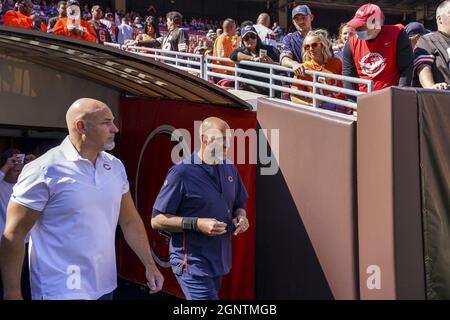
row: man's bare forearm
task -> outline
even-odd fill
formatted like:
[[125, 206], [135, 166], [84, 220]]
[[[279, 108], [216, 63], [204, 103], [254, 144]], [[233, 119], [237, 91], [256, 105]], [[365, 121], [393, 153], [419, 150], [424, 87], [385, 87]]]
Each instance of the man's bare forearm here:
[[134, 251], [141, 261], [146, 267], [156, 265], [151, 254], [151, 250], [148, 239], [144, 224], [140, 218], [136, 218], [121, 227], [123, 233], [126, 241], [130, 248]]
[[292, 68], [299, 64], [297, 61], [295, 61], [287, 56], [285, 56], [281, 61], [281, 65], [288, 68]]
[[417, 73], [419, 77], [419, 80], [423, 88], [431, 88], [435, 85], [435, 81], [434, 81], [431, 67], [427, 65], [423, 65], [418, 67]]
[[253, 56], [244, 54], [245, 53], [239, 52], [238, 51], [237, 57], [238, 61], [253, 61]]
[[0, 272], [2, 276], [4, 295], [4, 300], [15, 299], [21, 299], [22, 297], [20, 283], [23, 262], [25, 253], [24, 244], [24, 239], [22, 238], [6, 234], [0, 241]]
[[164, 213], [162, 213], [152, 218], [152, 228], [156, 229], [157, 230], [161, 230], [171, 232], [182, 232], [184, 231], [182, 227], [182, 217]]

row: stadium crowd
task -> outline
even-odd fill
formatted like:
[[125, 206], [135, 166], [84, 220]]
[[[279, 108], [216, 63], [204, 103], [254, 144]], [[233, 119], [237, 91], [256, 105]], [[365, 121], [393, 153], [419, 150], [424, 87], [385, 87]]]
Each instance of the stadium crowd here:
[[[231, 59], [226, 61], [217, 61], [213, 70], [216, 74], [231, 75], [231, 71], [218, 66], [232, 67], [237, 63], [241, 68], [261, 72], [259, 63], [279, 65], [290, 69], [292, 76], [299, 80], [313, 81], [309, 70], [373, 81], [373, 90], [380, 90], [391, 86], [410, 87], [421, 87], [434, 90], [448, 90], [450, 85], [450, 0], [443, 0], [436, 10], [437, 31], [428, 30], [420, 23], [386, 25], [383, 11], [379, 6], [369, 3], [358, 9], [351, 21], [343, 21], [339, 28], [339, 34], [335, 37], [326, 30], [313, 26], [321, 23], [315, 20], [314, 12], [306, 5], [298, 5], [291, 10], [292, 23], [296, 30], [288, 34], [264, 12], [255, 14], [255, 21], [238, 22], [230, 17], [222, 21], [199, 18], [186, 19], [180, 12], [172, 11], [161, 17], [152, 5], [144, 16], [135, 12], [116, 12], [98, 5], [81, 5], [78, 0], [59, 1], [5, 0], [0, 2], [0, 22], [5, 26], [33, 30], [103, 44], [107, 43], [192, 53]], [[22, 154], [20, 150], [9, 150], [0, 157], [0, 236], [5, 228], [6, 208], [14, 188], [15, 208], [25, 216], [35, 214], [31, 226], [39, 217], [35, 213], [45, 209], [53, 216], [63, 206], [58, 202], [52, 208], [43, 197], [49, 183], [54, 190], [63, 179], [45, 180], [42, 172], [47, 165], [44, 161], [59, 161], [65, 165], [58, 168], [57, 178], [70, 171], [73, 179], [85, 179], [91, 184], [95, 180], [91, 193], [70, 189], [67, 194], [78, 192], [83, 196], [103, 203], [105, 211], [112, 210], [108, 192], [125, 197], [124, 207], [114, 209], [117, 216], [115, 221], [109, 221], [109, 238], [113, 238], [118, 221], [123, 229], [125, 238], [146, 267], [146, 275], [153, 293], [161, 290], [163, 279], [155, 265], [146, 239], [145, 230], [132, 203], [125, 171], [122, 164], [113, 157], [101, 157], [103, 168], [107, 171], [113, 170], [118, 172], [113, 184], [107, 175], [86, 178], [93, 168], [74, 170], [71, 163], [81, 159], [67, 138], [59, 149], [28, 168], [23, 176], [29, 180], [18, 184], [18, 178], [25, 164], [35, 160], [35, 156]], [[103, 140], [86, 143], [84, 117], [113, 134], [117, 133], [111, 110], [105, 105], [91, 99], [81, 99], [73, 103], [66, 116], [70, 135], [86, 153], [96, 158], [99, 153], [98, 145], [107, 145], [107, 150], [114, 149], [114, 138], [105, 136]], [[182, 185], [176, 172], [172, 172], [165, 181], [154, 212], [157, 229], [198, 231], [197, 218], [185, 219], [180, 226], [169, 225], [171, 216], [160, 217], [167, 212], [172, 212], [167, 199], [177, 196], [176, 188]], [[248, 221], [242, 208], [247, 196], [243, 187], [231, 208], [239, 213], [235, 225], [237, 234], [248, 229]], [[330, 86], [367, 92], [367, 85], [325, 78], [319, 81]], [[53, 298], [98, 299], [111, 299], [111, 293], [96, 291], [96, 295], [68, 296], [48, 295]], [[321, 108], [352, 115], [352, 109], [321, 101]], [[208, 118], [202, 125], [202, 129], [210, 126], [224, 129], [229, 126], [218, 118]], [[17, 269], [3, 277], [10, 280], [5, 286], [11, 295], [11, 287], [19, 278]], [[244, 83], [242, 89], [267, 95], [270, 89]], [[322, 95], [342, 100], [352, 100], [349, 96], [333, 91], [321, 90]], [[204, 177], [212, 180], [220, 189], [220, 172], [214, 169]], [[312, 99], [292, 94], [287, 98], [297, 103], [310, 104]], [[313, 87], [293, 83], [292, 87], [313, 94]], [[229, 172], [228, 182], [241, 182], [235, 171]], [[249, 74], [241, 74], [244, 77], [261, 82], [270, 80]], [[110, 268], [114, 262], [114, 249], [107, 253]], [[22, 263], [23, 252], [13, 257], [17, 265]], [[38, 239], [42, 252], [46, 251], [45, 245], [48, 239]], [[103, 194], [95, 183], [109, 187]], [[14, 270], [9, 260], [4, 263], [6, 270]], [[28, 242], [27, 231], [22, 234], [21, 243]], [[225, 233], [226, 225], [220, 224], [218, 233]], [[220, 279], [216, 279], [210, 286], [220, 287]], [[30, 291], [26, 288], [27, 279], [23, 279], [23, 293]], [[90, 247], [88, 240], [84, 239], [80, 247]], [[210, 80], [218, 84], [223, 80], [218, 76]], [[56, 278], [49, 267], [47, 276], [51, 279]], [[180, 285], [188, 286], [188, 279], [180, 279]], [[67, 232], [55, 223], [54, 227], [61, 233]], [[61, 200], [62, 205], [73, 200], [68, 197]], [[16, 298], [22, 295], [14, 293], [7, 298]], [[55, 243], [57, 248], [70, 244]], [[49, 297], [43, 293], [33, 298]], [[240, 64], [244, 61], [251, 61], [255, 64]], [[205, 195], [198, 189], [198, 198]], [[105, 135], [104, 129], [94, 129]], [[30, 272], [24, 268], [25, 277]], [[107, 283], [116, 281], [107, 278]]]
[[[343, 21], [336, 36], [323, 29], [313, 27], [321, 22], [315, 20], [314, 12], [306, 5], [298, 5], [292, 9], [291, 16], [295, 32], [284, 34], [283, 29], [264, 12], [259, 14], [254, 21], [246, 21], [239, 23], [231, 18], [221, 21], [198, 17], [187, 19], [179, 12], [173, 11], [161, 16], [152, 4], [144, 15], [134, 12], [114, 11], [97, 5], [81, 5], [78, 0], [61, 1], [29, 0], [4, 0], [1, 4], [0, 18], [2, 24], [77, 38], [99, 43], [112, 43], [213, 56], [230, 59], [237, 63], [245, 60], [280, 65], [291, 69], [296, 79], [311, 81], [312, 77], [304, 71], [310, 70], [359, 78], [373, 81], [373, 89], [378, 90], [391, 86], [412, 86], [448, 90], [450, 82], [449, 59], [450, 33], [450, 1], [444, 0], [437, 9], [436, 18], [438, 29], [434, 32], [427, 30], [419, 21], [407, 24], [385, 25], [385, 17], [380, 7], [370, 3], [359, 8], [351, 21]], [[327, 84], [365, 92], [369, 89], [364, 85], [328, 79], [320, 80]], [[267, 95], [269, 89], [244, 84], [243, 89]], [[338, 93], [324, 91], [320, 92], [337, 99], [355, 99]], [[291, 95], [290, 99], [295, 102], [310, 103], [312, 99]], [[338, 111], [349, 112], [349, 110], [339, 110], [333, 105], [322, 103], [323, 107]], [[268, 79], [247, 75], [242, 76], [268, 83]], [[300, 90], [312, 92], [312, 87], [292, 85]], [[213, 71], [219, 74], [231, 74], [230, 70], [218, 69]], [[233, 62], [217, 61], [217, 65], [234, 66]], [[240, 65], [241, 67], [257, 71], [264, 71], [254, 66]], [[210, 79], [216, 83], [221, 81], [220, 77]]]

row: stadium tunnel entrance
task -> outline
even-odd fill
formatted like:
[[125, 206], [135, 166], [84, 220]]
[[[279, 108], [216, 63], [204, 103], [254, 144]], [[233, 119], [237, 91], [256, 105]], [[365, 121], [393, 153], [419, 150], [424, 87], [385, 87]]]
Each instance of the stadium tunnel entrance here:
[[[130, 189], [143, 219], [155, 254], [155, 259], [159, 264], [166, 279], [165, 291], [175, 295], [182, 295], [171, 269], [167, 267], [167, 239], [151, 229], [150, 215], [155, 197], [171, 164], [171, 151], [176, 144], [171, 139], [171, 131], [180, 128], [187, 129], [194, 138], [194, 121], [201, 121], [209, 116], [217, 116], [226, 120], [232, 128], [256, 129], [256, 114], [248, 104], [231, 94], [205, 81], [167, 65], [153, 61], [120, 50], [69, 38], [2, 26], [0, 32], [0, 145], [4, 149], [18, 147], [38, 156], [61, 142], [67, 134], [65, 116], [68, 107], [78, 98], [89, 97], [105, 102], [111, 109], [120, 130], [113, 153], [124, 162], [130, 183]], [[234, 272], [224, 281], [222, 295], [226, 298], [254, 298], [254, 275], [254, 257], [254, 230], [241, 240], [245, 244], [235, 251], [234, 261], [247, 260], [246, 265], [238, 264], [233, 266]], [[145, 271], [118, 232], [117, 243], [118, 272], [122, 279], [145, 285]], [[248, 188], [254, 195], [255, 165], [241, 165], [239, 169]], [[254, 218], [255, 198], [250, 201], [249, 209]]]

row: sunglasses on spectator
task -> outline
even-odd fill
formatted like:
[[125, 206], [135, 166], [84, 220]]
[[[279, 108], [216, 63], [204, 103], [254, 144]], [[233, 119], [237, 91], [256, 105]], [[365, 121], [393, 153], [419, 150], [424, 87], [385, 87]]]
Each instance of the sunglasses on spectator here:
[[246, 41], [251, 40], [249, 39], [255, 40], [257, 36], [255, 34], [251, 34], [251, 35], [244, 37], [243, 40]]
[[322, 44], [319, 42], [314, 42], [316, 43], [306, 44], [303, 46], [304, 50], [306, 50], [306, 51], [310, 49], [310, 48], [313, 49], [317, 48], [317, 47]]

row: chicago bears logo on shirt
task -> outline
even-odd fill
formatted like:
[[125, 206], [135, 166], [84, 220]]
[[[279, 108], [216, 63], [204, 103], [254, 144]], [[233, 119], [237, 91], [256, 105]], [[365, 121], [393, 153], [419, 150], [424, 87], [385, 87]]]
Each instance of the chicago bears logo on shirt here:
[[106, 164], [103, 164], [104, 169], [109, 170], [107, 171], [111, 170], [111, 166], [110, 165], [105, 163]]
[[228, 176], [228, 180], [231, 184], [234, 180], [232, 176]]
[[369, 77], [375, 77], [381, 73], [384, 69], [386, 66], [386, 60], [381, 54], [377, 53], [370, 53], [366, 55], [359, 61], [362, 73], [368, 76]]

